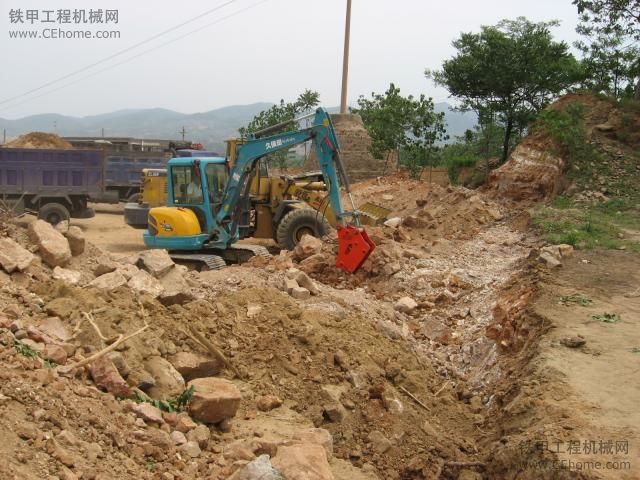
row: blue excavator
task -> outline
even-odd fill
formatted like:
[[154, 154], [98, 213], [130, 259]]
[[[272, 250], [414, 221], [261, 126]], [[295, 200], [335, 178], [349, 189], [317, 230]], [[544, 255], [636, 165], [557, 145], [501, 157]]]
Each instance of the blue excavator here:
[[[228, 263], [242, 263], [255, 255], [268, 256], [268, 251], [262, 246], [237, 243], [241, 237], [240, 230], [246, 219], [246, 210], [252, 183], [261, 159], [270, 154], [289, 149], [310, 140], [314, 145], [327, 193], [327, 203], [335, 213], [338, 236], [338, 253], [335, 266], [349, 273], [356, 272], [376, 247], [360, 223], [360, 213], [357, 209], [350, 191], [350, 185], [340, 155], [339, 143], [330, 117], [325, 109], [319, 108], [314, 112], [311, 127], [274, 134], [301, 118], [275, 125], [249, 135], [237, 149], [233, 165], [226, 157], [191, 157], [173, 158], [168, 163], [167, 206], [153, 208], [149, 211], [148, 228], [143, 235], [146, 247], [167, 249], [174, 260], [195, 265], [199, 269], [220, 269]], [[317, 224], [322, 224], [322, 209], [292, 213], [289, 223], [300, 222], [299, 232], [313, 234], [315, 226], [307, 223], [315, 216]], [[351, 205], [350, 211], [343, 208], [341, 186], [345, 191]]]

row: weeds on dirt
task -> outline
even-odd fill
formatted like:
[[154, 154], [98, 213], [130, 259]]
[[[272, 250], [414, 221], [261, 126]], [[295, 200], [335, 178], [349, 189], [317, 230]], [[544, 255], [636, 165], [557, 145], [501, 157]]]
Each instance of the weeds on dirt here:
[[164, 412], [180, 412], [186, 407], [193, 397], [195, 390], [192, 385], [176, 397], [164, 400], [157, 400], [149, 397], [137, 390], [134, 393], [132, 400], [136, 403], [149, 403]]
[[28, 345], [16, 339], [14, 342], [14, 346], [18, 354], [22, 355], [28, 358], [34, 358], [40, 355]]
[[576, 304], [582, 306], [589, 306], [593, 304], [593, 301], [589, 298], [577, 295], [569, 295], [567, 296], [561, 296], [559, 303], [565, 306], [569, 306], [572, 304]]
[[619, 314], [615, 314], [607, 313], [606, 312], [602, 314], [592, 315], [592, 319], [605, 323], [617, 323], [623, 320]]

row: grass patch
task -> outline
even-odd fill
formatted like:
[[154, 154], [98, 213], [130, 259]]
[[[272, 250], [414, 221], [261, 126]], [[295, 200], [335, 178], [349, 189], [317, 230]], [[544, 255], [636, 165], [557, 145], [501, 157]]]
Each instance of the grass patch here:
[[640, 252], [640, 243], [629, 238], [623, 229], [635, 230], [640, 231], [640, 209], [637, 204], [625, 199], [615, 199], [596, 205], [576, 204], [566, 197], [558, 197], [551, 207], [541, 207], [535, 210], [533, 216], [533, 223], [549, 243], [556, 244], [568, 244], [580, 249], [592, 249], [596, 248], [615, 249], [623, 248], [633, 251]]
[[621, 321], [622, 321], [621, 315], [608, 313], [604, 312], [606, 313], [596, 315], [592, 315], [592, 318], [597, 321], [599, 321], [605, 323], [617, 323]]

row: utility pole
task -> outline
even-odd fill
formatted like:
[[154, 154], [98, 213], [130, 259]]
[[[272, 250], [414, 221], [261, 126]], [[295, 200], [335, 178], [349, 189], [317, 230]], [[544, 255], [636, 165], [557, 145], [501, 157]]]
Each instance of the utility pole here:
[[101, 128], [101, 133], [103, 139], [105, 135], [105, 133], [104, 128]]
[[7, 128], [3, 129], [3, 144], [6, 144], [6, 129]]
[[345, 28], [343, 63], [342, 85], [341, 100], [340, 113], [343, 114], [347, 113], [347, 94], [348, 74], [349, 56], [350, 34], [351, 12], [351, 8], [352, 0], [347, 0], [347, 4]]
[[186, 132], [185, 127], [183, 126], [180, 132], [182, 136], [182, 141], [184, 141], [185, 140], [185, 136]]

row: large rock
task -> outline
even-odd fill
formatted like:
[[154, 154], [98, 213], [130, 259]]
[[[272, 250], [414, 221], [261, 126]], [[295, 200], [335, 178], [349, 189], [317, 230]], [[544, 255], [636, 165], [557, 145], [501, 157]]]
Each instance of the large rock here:
[[10, 238], [6, 237], [0, 239], [0, 264], [7, 273], [13, 273], [15, 270], [22, 271], [29, 267], [34, 258], [34, 255]]
[[154, 277], [159, 278], [168, 273], [174, 265], [173, 261], [166, 250], [156, 249], [152, 249], [141, 252], [137, 263], [138, 267], [143, 268], [153, 275]]
[[70, 285], [76, 285], [80, 282], [81, 278], [81, 272], [60, 267], [56, 266], [53, 271], [53, 279], [60, 280]]
[[290, 446], [282, 446], [278, 448], [276, 456], [272, 460], [272, 464], [282, 475], [285, 479], [308, 480], [335, 480], [328, 461], [325, 449], [321, 445], [304, 443]]
[[67, 231], [66, 236], [72, 255], [75, 256], [82, 254], [84, 252], [86, 243], [84, 233], [79, 227], [75, 226], [70, 226]]
[[194, 393], [191, 401], [189, 405], [189, 410], [193, 418], [204, 423], [214, 424], [235, 416], [242, 399], [241, 393], [233, 383], [225, 379], [210, 377], [192, 380], [188, 385], [194, 387]]
[[162, 304], [166, 306], [177, 304], [183, 304], [193, 300], [194, 297], [186, 280], [184, 279], [181, 266], [176, 266], [168, 271], [160, 280], [160, 282], [164, 288], [164, 291], [160, 294], [159, 299]]
[[43, 260], [51, 267], [66, 265], [71, 259], [71, 251], [69, 243], [65, 237], [50, 224], [43, 220], [39, 219], [30, 223], [28, 227], [29, 235], [32, 241], [38, 245], [40, 254]]
[[148, 359], [145, 364], [145, 369], [155, 378], [155, 385], [148, 390], [148, 395], [155, 399], [164, 399], [176, 396], [185, 391], [185, 384], [184, 380], [178, 371], [174, 368], [172, 364], [160, 356], [155, 356]]
[[116, 396], [126, 398], [130, 397], [132, 393], [128, 385], [119, 373], [117, 369], [111, 361], [106, 356], [102, 356], [90, 364], [89, 371], [97, 387], [111, 393]]
[[179, 352], [170, 358], [170, 362], [186, 381], [190, 381], [197, 378], [211, 377], [219, 373], [222, 369], [223, 365], [218, 360], [209, 358], [201, 355], [189, 352]]
[[160, 424], [164, 423], [161, 410], [147, 402], [143, 402], [132, 406], [132, 410], [134, 414], [143, 420], [148, 423], [153, 423]]
[[394, 305], [394, 309], [401, 312], [409, 314], [413, 312], [418, 306], [417, 302], [410, 297], [401, 297]]
[[38, 325], [38, 329], [43, 333], [55, 340], [66, 342], [70, 340], [71, 336], [68, 332], [63, 322], [57, 317], [48, 317]]
[[297, 244], [294, 249], [294, 257], [298, 260], [305, 259], [313, 255], [320, 253], [322, 246], [322, 241], [319, 239], [311, 235], [304, 235]]
[[159, 296], [164, 290], [164, 288], [157, 279], [153, 277], [143, 270], [140, 270], [131, 277], [127, 284], [130, 288], [140, 293], [147, 294], [155, 298]]
[[126, 284], [127, 282], [126, 278], [118, 271], [114, 271], [100, 276], [91, 281], [88, 285], [102, 290], [113, 290], [117, 288]]
[[250, 462], [241, 469], [235, 472], [228, 480], [285, 480], [277, 470], [273, 468], [269, 455], [264, 454]]

